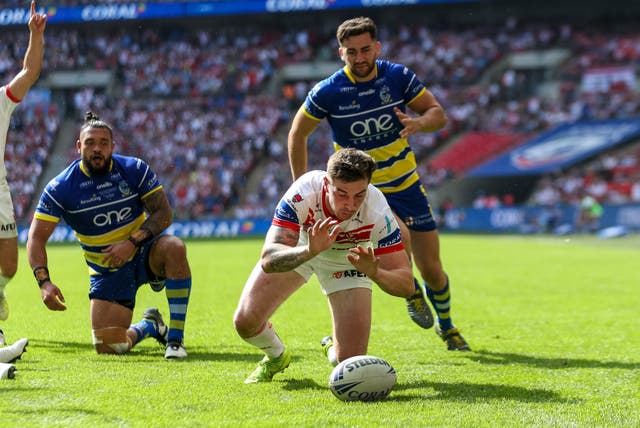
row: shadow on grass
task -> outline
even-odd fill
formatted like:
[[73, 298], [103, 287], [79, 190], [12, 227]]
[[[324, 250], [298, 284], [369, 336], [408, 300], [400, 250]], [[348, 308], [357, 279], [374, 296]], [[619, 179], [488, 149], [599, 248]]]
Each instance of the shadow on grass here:
[[51, 407], [45, 407], [35, 410], [31, 408], [21, 408], [16, 411], [7, 411], [6, 417], [12, 414], [19, 416], [34, 415], [36, 416], [51, 415], [58, 419], [59, 419], [65, 415], [70, 417], [100, 415], [103, 413], [82, 407], [63, 407], [53, 406]]
[[474, 361], [483, 364], [518, 364], [551, 369], [576, 368], [587, 368], [624, 369], [635, 370], [640, 369], [640, 363], [631, 362], [627, 363], [618, 361], [607, 361], [583, 359], [561, 358], [563, 357], [552, 358], [533, 356], [520, 354], [483, 351], [475, 351], [465, 356]]
[[90, 341], [77, 342], [69, 341], [58, 341], [46, 339], [34, 338], [29, 338], [29, 346], [27, 350], [34, 348], [45, 348], [52, 352], [61, 353], [75, 353], [88, 351], [95, 352], [93, 345]]
[[315, 381], [311, 379], [286, 379], [286, 385], [282, 388], [289, 391], [308, 390], [324, 390], [328, 389], [328, 386], [319, 384]]
[[409, 401], [417, 399], [417, 395], [398, 393], [402, 391], [417, 390], [420, 399], [470, 402], [494, 400], [506, 400], [524, 402], [559, 402], [564, 403], [575, 402], [575, 399], [568, 399], [553, 391], [536, 388], [528, 388], [498, 384], [490, 384], [454, 383], [420, 381], [418, 382], [397, 384], [389, 399], [395, 401]]
[[[146, 340], [127, 353], [122, 355], [106, 355], [98, 356], [94, 349], [93, 345], [88, 341], [77, 342], [71, 341], [59, 341], [46, 339], [34, 338], [29, 339], [28, 356], [36, 356], [38, 348], [45, 349], [49, 352], [69, 354], [87, 353], [88, 355], [103, 358], [108, 362], [112, 358], [135, 361], [156, 360], [159, 355], [164, 356], [164, 351], [161, 345], [152, 340]], [[256, 363], [262, 358], [262, 354], [257, 353], [231, 352], [211, 352], [211, 347], [199, 346], [195, 346], [191, 347], [187, 345], [188, 357], [183, 361], [196, 361], [243, 362]], [[293, 361], [299, 359], [294, 356]]]
[[[397, 384], [389, 398], [390, 401], [409, 401], [429, 399], [434, 400], [466, 402], [471, 402], [493, 400], [507, 400], [523, 402], [555, 402], [562, 403], [575, 402], [575, 399], [568, 399], [561, 397], [557, 392], [536, 388], [529, 388], [491, 384], [454, 383], [418, 381], [419, 382]], [[289, 379], [284, 382], [283, 389], [291, 391], [306, 390], [326, 390], [328, 386], [318, 384], [315, 380], [307, 379]], [[409, 392], [415, 389], [414, 394]]]

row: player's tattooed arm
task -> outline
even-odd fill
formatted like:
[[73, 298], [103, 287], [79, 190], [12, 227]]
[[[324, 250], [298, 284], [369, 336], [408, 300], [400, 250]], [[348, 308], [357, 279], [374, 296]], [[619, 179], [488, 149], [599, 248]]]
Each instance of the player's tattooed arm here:
[[164, 191], [161, 189], [146, 197], [143, 201], [145, 208], [149, 214], [148, 218], [144, 221], [139, 230], [133, 233], [129, 239], [134, 245], [139, 246], [156, 236], [172, 224], [172, 213], [170, 205]]
[[261, 262], [262, 268], [266, 273], [283, 272], [291, 271], [305, 262], [312, 258], [307, 246], [297, 246], [299, 236], [299, 232], [291, 229], [275, 226], [271, 226], [267, 234], [262, 252]]

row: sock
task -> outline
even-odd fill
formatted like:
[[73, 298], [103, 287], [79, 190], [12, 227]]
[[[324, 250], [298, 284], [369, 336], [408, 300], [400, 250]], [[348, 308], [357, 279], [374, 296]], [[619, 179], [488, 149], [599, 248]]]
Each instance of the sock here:
[[137, 323], [130, 326], [131, 329], [135, 332], [137, 336], [135, 341], [132, 346], [138, 343], [144, 339], [148, 337], [152, 337], [158, 334], [157, 326], [152, 320], [143, 319]]
[[330, 346], [327, 351], [327, 357], [330, 363], [334, 366], [336, 366], [338, 363], [337, 357], [335, 352], [335, 348], [334, 346]]
[[0, 276], [0, 295], [3, 295], [6, 286], [11, 279], [11, 278], [1, 275]]
[[170, 315], [168, 342], [182, 342], [184, 337], [184, 328], [191, 287], [191, 277], [184, 279], [166, 279], [166, 293], [168, 300]]
[[450, 295], [449, 280], [447, 276], [447, 281], [443, 290], [437, 291], [430, 289], [426, 284], [426, 291], [429, 299], [436, 312], [438, 323], [443, 332], [453, 328], [453, 324], [450, 315]]
[[276, 334], [271, 322], [267, 321], [260, 332], [255, 336], [248, 338], [243, 338], [246, 342], [260, 349], [270, 358], [277, 358], [283, 353], [285, 346], [277, 334]]

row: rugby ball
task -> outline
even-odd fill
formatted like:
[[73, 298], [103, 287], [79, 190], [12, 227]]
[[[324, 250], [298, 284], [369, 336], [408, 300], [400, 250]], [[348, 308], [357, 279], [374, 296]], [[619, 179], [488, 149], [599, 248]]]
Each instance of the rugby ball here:
[[385, 399], [390, 393], [396, 382], [396, 373], [394, 369], [388, 362], [381, 358], [369, 355], [361, 355], [349, 358], [341, 362], [333, 369], [329, 378], [329, 387], [332, 393], [339, 399], [343, 401], [375, 401]]

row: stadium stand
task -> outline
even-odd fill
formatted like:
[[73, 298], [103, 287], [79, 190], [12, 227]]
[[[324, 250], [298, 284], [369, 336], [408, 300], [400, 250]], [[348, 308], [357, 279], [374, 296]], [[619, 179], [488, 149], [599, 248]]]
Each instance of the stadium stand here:
[[[49, 151], [62, 123], [76, 123], [86, 109], [94, 109], [114, 124], [120, 149], [150, 161], [165, 182], [178, 219], [269, 216], [283, 188], [290, 182], [286, 153], [286, 130], [293, 114], [315, 79], [282, 80], [281, 70], [290, 65], [312, 65], [335, 60], [334, 25], [307, 27], [304, 22], [286, 27], [264, 19], [252, 30], [233, 22], [211, 24], [206, 21], [147, 22], [142, 26], [106, 22], [91, 28], [87, 25], [49, 26], [47, 37], [48, 48], [40, 88], [47, 84], [47, 72], [105, 71], [112, 77], [109, 84], [53, 89], [51, 104], [36, 112], [19, 108], [9, 141], [30, 141], [28, 145], [11, 144], [9, 176], [19, 222], [29, 221], [34, 191], [43, 185]], [[436, 134], [421, 134], [412, 141], [426, 187], [436, 189], [479, 163], [512, 148], [531, 136], [563, 123], [581, 119], [640, 117], [640, 104], [635, 81], [640, 53], [640, 32], [623, 22], [614, 31], [604, 22], [547, 21], [510, 18], [487, 25], [448, 21], [441, 24], [416, 20], [411, 11], [393, 10], [402, 20], [379, 20], [383, 51], [382, 56], [412, 66], [445, 106], [451, 119], [446, 129]], [[608, 191], [616, 201], [631, 200], [634, 183], [638, 181], [637, 166], [627, 170], [618, 165], [605, 180]], [[328, 127], [321, 127], [310, 140], [309, 168], [322, 168], [332, 148]], [[6, 79], [21, 59], [22, 52], [12, 52], [12, 39], [21, 36], [8, 33], [8, 42], [0, 50], [0, 75]], [[583, 167], [542, 179], [539, 186], [565, 186], [575, 176], [587, 177]], [[519, 65], [531, 53], [563, 53], [544, 67], [529, 68]], [[76, 156], [72, 141], [64, 142], [67, 161]], [[624, 163], [638, 163], [639, 151], [630, 150]], [[67, 0], [56, 4], [81, 5], [87, 2]], [[592, 81], [605, 82], [604, 86], [590, 87]], [[23, 133], [26, 121], [30, 124], [28, 134]], [[534, 192], [527, 201], [538, 200]]]

